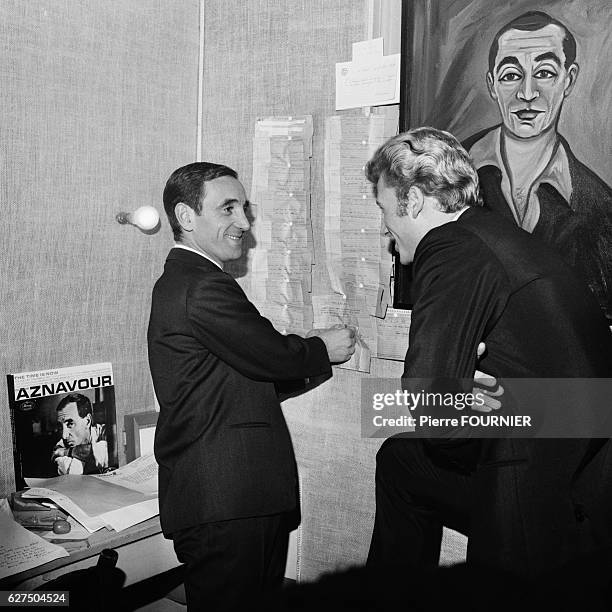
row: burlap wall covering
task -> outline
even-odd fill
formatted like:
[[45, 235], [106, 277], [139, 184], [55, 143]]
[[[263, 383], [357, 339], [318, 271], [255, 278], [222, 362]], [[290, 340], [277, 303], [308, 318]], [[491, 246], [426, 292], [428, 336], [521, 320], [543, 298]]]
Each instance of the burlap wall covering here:
[[199, 1], [98, 0], [4, 0], [0, 5], [0, 107], [2, 111], [0, 154], [2, 269], [0, 277], [0, 310], [3, 329], [0, 368], [0, 496], [13, 490], [12, 456], [5, 373], [108, 361], [113, 363], [116, 385], [117, 421], [121, 430], [125, 413], [152, 409], [153, 399], [146, 358], [146, 327], [152, 283], [161, 269], [171, 237], [166, 225], [157, 235], [146, 236], [133, 227], [117, 225], [114, 213], [152, 203], [162, 212], [161, 193], [166, 178], [176, 166], [194, 159], [196, 142]]

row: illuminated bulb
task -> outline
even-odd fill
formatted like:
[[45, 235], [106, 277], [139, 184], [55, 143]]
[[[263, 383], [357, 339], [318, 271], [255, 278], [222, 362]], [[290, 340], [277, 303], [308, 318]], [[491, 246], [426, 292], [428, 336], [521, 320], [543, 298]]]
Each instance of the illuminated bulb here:
[[159, 221], [159, 215], [157, 210], [152, 206], [147, 205], [137, 208], [131, 215], [131, 223], [140, 229], [147, 231], [155, 228]]
[[154, 229], [159, 223], [159, 212], [152, 206], [146, 205], [138, 208], [132, 213], [119, 212], [116, 216], [116, 220], [121, 224], [131, 224], [144, 231], [149, 231]]

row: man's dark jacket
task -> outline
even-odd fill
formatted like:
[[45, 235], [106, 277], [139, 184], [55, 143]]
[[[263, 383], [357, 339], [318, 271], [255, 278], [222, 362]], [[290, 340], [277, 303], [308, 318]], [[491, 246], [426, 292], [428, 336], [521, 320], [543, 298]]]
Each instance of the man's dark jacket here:
[[162, 275], [155, 284], [148, 332], [149, 362], [160, 410], [154, 446], [159, 468], [159, 495], [161, 524], [165, 535], [206, 522], [267, 515], [295, 510], [297, 505], [297, 476], [292, 443], [280, 405], [275, 384], [330, 373], [330, 362], [322, 339], [280, 334], [254, 307], [235, 280], [208, 260], [195, 253], [175, 248], [170, 251]]
[[[415, 300], [404, 372], [405, 379], [437, 377], [452, 379], [472, 379], [476, 365], [477, 343], [486, 341], [487, 351], [477, 368], [499, 378], [612, 378], [612, 336], [597, 303], [584, 284], [553, 250], [500, 215], [478, 208], [469, 208], [458, 220], [433, 229], [419, 242], [414, 261]], [[612, 450], [608, 439], [516, 439], [430, 440], [432, 456], [447, 465], [472, 470], [475, 486], [467, 559], [529, 574], [612, 543]], [[607, 412], [579, 402], [574, 410], [606, 418]]]

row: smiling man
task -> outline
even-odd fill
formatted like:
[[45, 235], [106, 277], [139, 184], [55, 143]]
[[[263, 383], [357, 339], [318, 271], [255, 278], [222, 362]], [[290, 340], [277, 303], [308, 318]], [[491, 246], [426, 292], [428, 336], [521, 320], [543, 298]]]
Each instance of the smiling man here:
[[[365, 168], [402, 265], [413, 262], [415, 295], [402, 383], [409, 388], [414, 380], [436, 379], [453, 383], [472, 379], [476, 366], [476, 347], [484, 340], [488, 351], [479, 362], [479, 369], [505, 382], [523, 378], [606, 378], [612, 376], [612, 337], [593, 297], [567, 264], [552, 250], [504, 218], [481, 208], [477, 174], [467, 153], [452, 135], [432, 128], [418, 128], [397, 136], [382, 145]], [[368, 565], [411, 565], [421, 569], [438, 564], [443, 524], [468, 535], [468, 563], [532, 576], [568, 562], [582, 554], [612, 545], [610, 518], [612, 511], [612, 453], [609, 440], [570, 439], [574, 432], [568, 426], [566, 439], [476, 439], [468, 429], [433, 439], [396, 437], [385, 440], [377, 455], [376, 482], [376, 514]], [[587, 416], [590, 406], [583, 394], [570, 407]]]
[[612, 321], [612, 191], [599, 177], [576, 158], [565, 140], [558, 132], [558, 123], [564, 101], [574, 89], [580, 71], [576, 60], [576, 42], [572, 34], [561, 22], [542, 12], [528, 12], [508, 23], [496, 35], [489, 51], [489, 69], [486, 77], [489, 94], [498, 106], [502, 120], [501, 125], [477, 134], [465, 143], [477, 167], [485, 206], [510, 218], [518, 225], [553, 246], [577, 271], [586, 281], [607, 317]]
[[354, 331], [345, 327], [311, 331], [308, 338], [280, 334], [254, 307], [235, 280], [223, 270], [223, 264], [241, 257], [244, 238], [250, 227], [247, 195], [234, 170], [222, 165], [200, 162], [181, 167], [169, 177], [163, 194], [164, 206], [176, 243], [168, 255], [164, 271], [154, 286], [148, 334], [149, 364], [160, 409], [154, 447], [159, 467], [160, 519], [164, 535], [173, 540], [178, 559], [186, 564], [185, 586], [189, 610], [243, 610], [248, 606], [245, 600], [281, 583], [285, 567], [289, 532], [298, 510], [296, 465], [290, 437], [280, 406], [275, 384], [331, 374], [330, 363], [346, 361], [354, 351]]

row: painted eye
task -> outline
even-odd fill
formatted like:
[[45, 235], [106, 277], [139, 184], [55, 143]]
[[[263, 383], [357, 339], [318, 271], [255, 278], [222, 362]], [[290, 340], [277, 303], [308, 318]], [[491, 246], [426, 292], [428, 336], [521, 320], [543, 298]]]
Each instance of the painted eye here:
[[554, 78], [558, 75], [557, 74], [549, 69], [545, 68], [539, 70], [533, 75], [537, 79], [549, 79]]
[[502, 82], [515, 82], [521, 80], [522, 76], [521, 74], [513, 72], [506, 72], [499, 77], [499, 81]]

